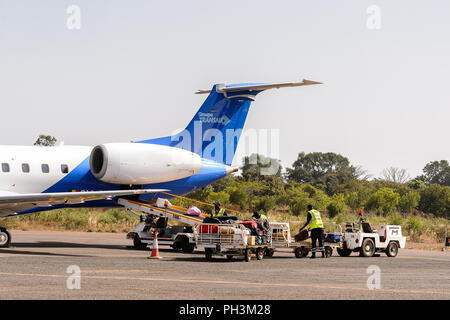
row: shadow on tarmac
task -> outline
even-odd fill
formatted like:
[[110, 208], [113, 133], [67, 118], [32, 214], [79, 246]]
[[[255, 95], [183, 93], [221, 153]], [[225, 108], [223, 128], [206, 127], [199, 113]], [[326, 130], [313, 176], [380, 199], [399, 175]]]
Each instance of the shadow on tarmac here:
[[70, 242], [50, 241], [40, 241], [38, 242], [34, 242], [30, 243], [26, 242], [22, 243], [18, 243], [16, 242], [12, 243], [11, 247], [22, 248], [88, 248], [109, 249], [121, 249], [123, 250], [128, 248], [122, 245], [115, 245], [93, 244], [74, 243]]
[[93, 256], [85, 255], [63, 254], [46, 252], [32, 251], [15, 250], [10, 248], [0, 248], [0, 254], [4, 253], [8, 254], [27, 255], [51, 256], [71, 257], [91, 257]]

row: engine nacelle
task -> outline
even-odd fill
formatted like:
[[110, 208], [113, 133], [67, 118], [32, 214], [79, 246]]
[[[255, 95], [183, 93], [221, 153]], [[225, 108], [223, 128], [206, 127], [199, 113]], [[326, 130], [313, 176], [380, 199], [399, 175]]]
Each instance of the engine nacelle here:
[[96, 146], [92, 151], [90, 158], [90, 169], [92, 174], [98, 179], [105, 182], [117, 184], [134, 185], [150, 184], [170, 181], [185, 178], [196, 174], [200, 172], [202, 165], [202, 161], [200, 156], [192, 152], [177, 148], [153, 144], [135, 143], [110, 143]]

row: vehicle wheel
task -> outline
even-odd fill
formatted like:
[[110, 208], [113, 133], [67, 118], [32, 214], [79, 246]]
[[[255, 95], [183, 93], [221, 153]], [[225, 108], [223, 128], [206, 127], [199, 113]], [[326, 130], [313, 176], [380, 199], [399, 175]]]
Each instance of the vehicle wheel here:
[[190, 242], [186, 239], [187, 240], [183, 241], [182, 245], [181, 249], [182, 247], [182, 252], [185, 253], [193, 253], [193, 252], [195, 248], [195, 244], [189, 243]]
[[275, 251], [272, 249], [266, 248], [264, 254], [265, 252], [265, 256], [270, 257], [272, 257], [273, 256]]
[[360, 249], [360, 253], [365, 257], [371, 257], [374, 255], [375, 251], [375, 244], [373, 240], [369, 238], [367, 238], [363, 240], [362, 245]]
[[5, 229], [1, 228], [0, 231], [0, 247], [9, 247], [11, 240], [11, 236], [9, 232]]
[[135, 249], [137, 249], [141, 250], [146, 249], [147, 245], [148, 244], [144, 243], [141, 242], [141, 238], [137, 235], [135, 235], [135, 237], [133, 239], [133, 244]]
[[307, 256], [308, 254], [308, 250], [302, 246], [303, 247], [296, 247], [294, 251], [296, 259], [297, 258], [302, 258]]
[[263, 248], [258, 248], [256, 251], [256, 256], [257, 260], [262, 260], [264, 256], [264, 253], [265, 249]]
[[329, 246], [325, 246], [325, 254], [326, 258], [327, 258], [331, 257], [333, 252], [333, 248]]
[[208, 261], [212, 261], [213, 251], [211, 248], [205, 248], [205, 259]]
[[398, 253], [399, 246], [398, 246], [397, 242], [395, 242], [391, 241], [388, 245], [385, 252], [388, 257], [396, 257]]
[[234, 257], [232, 256], [234, 255], [228, 255], [226, 256], [228, 261], [232, 261]]
[[245, 261], [248, 262], [251, 260], [251, 255], [252, 253], [250, 249], [245, 249], [244, 256]]
[[337, 252], [339, 256], [343, 257], [347, 257], [351, 255], [352, 251], [348, 249], [337, 248]]

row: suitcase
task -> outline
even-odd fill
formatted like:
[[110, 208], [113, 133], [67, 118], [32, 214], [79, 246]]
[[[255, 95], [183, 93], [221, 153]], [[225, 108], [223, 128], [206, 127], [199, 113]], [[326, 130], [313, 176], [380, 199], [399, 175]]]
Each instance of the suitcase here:
[[233, 234], [235, 233], [235, 229], [231, 227], [221, 226], [220, 225], [219, 229], [218, 229], [220, 234], [228, 235]]
[[251, 230], [255, 228], [257, 228], [257, 224], [256, 221], [252, 220], [246, 220], [242, 221], [242, 224], [247, 228]]
[[218, 232], [218, 226], [216, 225], [200, 225], [199, 233], [208, 234], [217, 234]]

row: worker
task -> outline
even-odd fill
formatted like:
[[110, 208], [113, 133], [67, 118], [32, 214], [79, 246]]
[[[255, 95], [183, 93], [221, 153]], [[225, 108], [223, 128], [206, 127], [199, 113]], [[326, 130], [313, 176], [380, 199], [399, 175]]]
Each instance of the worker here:
[[211, 213], [211, 217], [219, 217], [226, 216], [226, 214], [225, 209], [221, 208], [221, 204], [220, 201], [216, 201], [215, 203], [214, 201], [214, 209], [212, 209]]
[[267, 216], [263, 214], [261, 214], [257, 211], [254, 212], [252, 217], [256, 219], [264, 219], [268, 220]]
[[307, 214], [307, 220], [304, 226], [300, 228], [299, 232], [306, 227], [311, 222], [310, 231], [311, 229], [312, 251], [312, 259], [316, 258], [316, 242], [318, 239], [319, 245], [319, 249], [322, 253], [322, 258], [326, 258], [325, 253], [323, 238], [324, 226], [319, 211], [315, 210], [310, 203], [307, 207], [308, 216]]
[[257, 235], [261, 235], [260, 234], [258, 231], [258, 229], [262, 231], [265, 238], [266, 240], [269, 235], [270, 231], [270, 227], [267, 216], [263, 214], [261, 214], [257, 211], [255, 211], [252, 217], [255, 218], [257, 225], [257, 230], [254, 230], [254, 231]]

